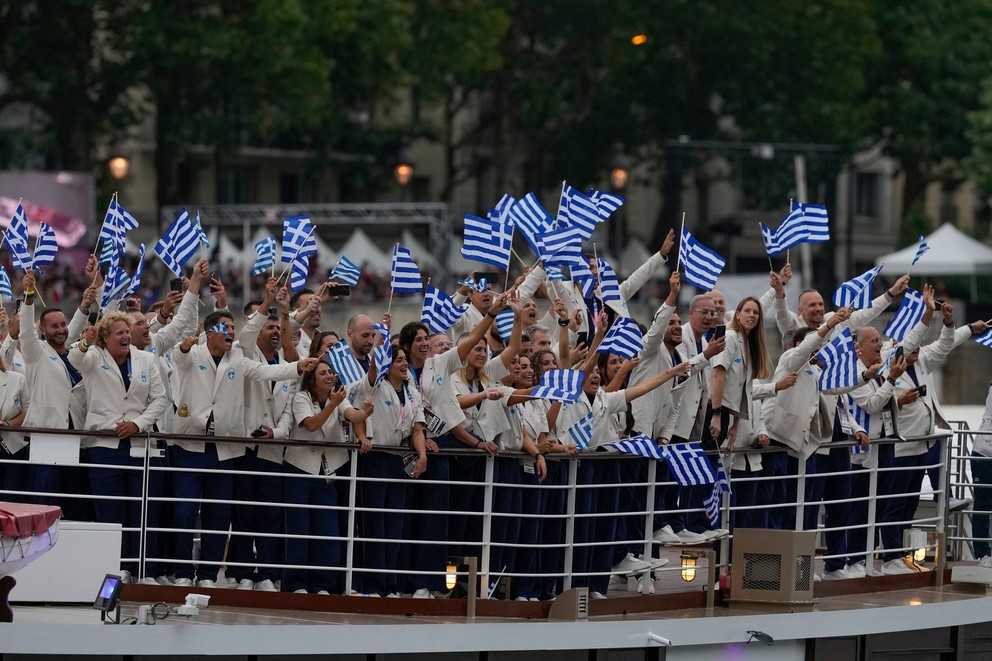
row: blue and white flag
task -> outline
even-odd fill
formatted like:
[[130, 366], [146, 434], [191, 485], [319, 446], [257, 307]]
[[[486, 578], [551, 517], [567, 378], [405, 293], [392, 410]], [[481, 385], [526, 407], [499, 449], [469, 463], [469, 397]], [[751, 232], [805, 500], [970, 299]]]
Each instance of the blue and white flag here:
[[562, 281], [566, 280], [566, 276], [562, 273], [561, 267], [548, 265], [545, 265], [544, 267], [548, 280], [553, 281]]
[[676, 482], [682, 486], [696, 486], [706, 484], [712, 484], [716, 479], [706, 454], [699, 443], [684, 443], [662, 446], [661, 451], [662, 455], [669, 467], [672, 475]]
[[341, 384], [346, 386], [357, 382], [365, 373], [357, 359], [352, 352], [346, 340], [342, 340], [328, 348], [326, 355], [327, 361], [339, 376]]
[[719, 455], [717, 458], [717, 472], [716, 479], [713, 484], [713, 488], [710, 494], [704, 501], [705, 510], [708, 518], [712, 526], [717, 526], [719, 521], [723, 493], [727, 493], [731, 492], [730, 485], [722, 459]]
[[602, 300], [605, 305], [609, 305], [619, 313], [628, 316], [626, 302], [622, 299], [618, 277], [612, 267], [604, 258], [597, 258], [597, 267], [599, 279], [599, 287]]
[[829, 222], [826, 207], [819, 205], [793, 203], [791, 211], [776, 230], [772, 230], [761, 223], [761, 229], [767, 252], [769, 256], [774, 256], [802, 243], [816, 243], [829, 241]]
[[121, 298], [126, 299], [134, 295], [139, 289], [143, 272], [143, 266], [145, 254], [145, 245], [143, 242], [139, 247], [139, 259], [133, 276], [130, 283], [121, 295]]
[[418, 293], [423, 291], [423, 285], [420, 271], [415, 263], [409, 250], [401, 247], [397, 243], [394, 247], [392, 256], [390, 286], [393, 293]]
[[[869, 413], [859, 406], [855, 401], [852, 396], [848, 394], [847, 397], [848, 412], [852, 419], [865, 430], [869, 430], [871, 417]], [[861, 448], [860, 444], [856, 443], [850, 447], [851, 454], [861, 454], [870, 451]]]
[[818, 386], [821, 391], [834, 389], [851, 387], [859, 383], [860, 379], [857, 369], [858, 361], [850, 329], [846, 327], [830, 342], [826, 345], [816, 354], [816, 358], [823, 362], [822, 372], [819, 378]]
[[835, 292], [832, 299], [834, 304], [839, 307], [866, 308], [871, 307], [873, 282], [883, 268], [884, 263], [852, 279], [841, 284]]
[[918, 324], [922, 317], [926, 307], [922, 295], [914, 289], [907, 289], [901, 303], [894, 316], [884, 330], [884, 334], [889, 337], [901, 342], [909, 331]]
[[373, 351], [374, 364], [376, 365], [376, 385], [386, 377], [392, 365], [392, 345], [388, 341], [375, 347]]
[[533, 397], [573, 403], [577, 401], [581, 392], [581, 385], [585, 375], [583, 371], [567, 369], [548, 371], [541, 375], [538, 385], [531, 392], [529, 396]]
[[195, 213], [195, 226], [200, 242], [205, 250], [210, 250], [211, 245], [202, 227], [200, 216], [200, 211], [197, 209]]
[[290, 290], [294, 292], [298, 291], [304, 288], [307, 283], [310, 260], [310, 255], [306, 254], [299, 254], [292, 263], [290, 274]]
[[598, 223], [604, 221], [608, 216], [603, 216], [593, 200], [567, 183], [563, 183], [557, 218], [557, 227], [562, 228], [566, 227], [573, 228], [583, 241], [590, 239]]
[[119, 256], [115, 256], [109, 264], [103, 287], [103, 294], [101, 298], [101, 308], [106, 308], [113, 300], [119, 294], [129, 285], [130, 278], [121, 266]]
[[228, 325], [225, 321], [221, 321], [216, 324], [204, 330], [208, 334], [213, 333], [219, 333], [226, 336], [228, 333]]
[[33, 261], [33, 268], [38, 269], [42, 266], [46, 266], [52, 264], [58, 251], [58, 245], [56, 235], [54, 229], [46, 223], [41, 223], [36, 240]]
[[585, 259], [581, 259], [570, 267], [570, 274], [572, 279], [580, 288], [583, 298], [587, 299], [592, 297], [596, 284], [596, 280], [592, 273], [588, 263]]
[[18, 204], [9, 224], [5, 237], [12, 254], [12, 263], [14, 268], [25, 271], [32, 270], [31, 255], [28, 248], [28, 236], [27, 217], [22, 205]]
[[593, 423], [593, 413], [589, 412], [567, 430], [570, 438], [579, 450], [586, 450], [589, 446], [592, 439]]
[[101, 264], [109, 263], [111, 259], [111, 254], [115, 252], [122, 256], [125, 251], [125, 241], [126, 233], [138, 227], [138, 222], [134, 215], [119, 203], [116, 197], [113, 197], [108, 207], [98, 240], [102, 245], [99, 260]]
[[705, 291], [709, 291], [715, 288], [717, 280], [727, 262], [719, 254], [707, 247], [696, 239], [687, 229], [683, 228], [679, 252], [680, 265], [684, 272], [684, 278], [686, 282]]
[[459, 281], [458, 284], [463, 285], [474, 291], [480, 292], [484, 292], [491, 283], [487, 283], [486, 278], [481, 278], [477, 283], [471, 276], [467, 276], [464, 281]]
[[252, 275], [257, 276], [274, 267], [275, 259], [276, 241], [273, 236], [269, 236], [262, 239], [255, 244], [256, 259], [252, 269]]
[[155, 244], [154, 251], [171, 271], [178, 277], [182, 277], [182, 267], [195, 253], [199, 245], [199, 236], [186, 210], [182, 209], [161, 239]]
[[915, 265], [926, 252], [930, 250], [930, 247], [927, 243], [924, 236], [920, 234], [919, 241], [919, 245], [916, 253], [912, 262], [911, 266], [915, 266]]
[[608, 331], [597, 349], [597, 353], [612, 353], [627, 359], [633, 359], [644, 347], [642, 334], [636, 322], [629, 317], [617, 316], [612, 326]]
[[619, 195], [590, 189], [588, 196], [594, 203], [599, 211], [601, 217], [604, 221], [608, 218], [625, 203], [625, 198]]
[[542, 254], [537, 239], [551, 230], [553, 221], [548, 213], [540, 203], [534, 193], [530, 192], [522, 198], [511, 205], [508, 213], [514, 224], [521, 232], [528, 243], [538, 257]]
[[342, 254], [329, 276], [329, 280], [336, 280], [353, 287], [357, 285], [363, 271], [358, 266]]
[[496, 209], [490, 210], [488, 218], [483, 218], [470, 214], [464, 215], [464, 231], [461, 255], [466, 259], [487, 263], [503, 270], [508, 270], [511, 257], [514, 225], [509, 214], [509, 206], [515, 201], [510, 196], [504, 195]]
[[625, 453], [653, 459], [661, 460], [665, 459], [657, 443], [642, 432], [634, 436], [602, 445], [605, 447], [612, 448]]
[[494, 322], [496, 326], [500, 337], [504, 343], [509, 341], [512, 333], [514, 321], [514, 313], [512, 309], [505, 309], [496, 314]]
[[9, 298], [13, 298], [11, 281], [8, 273], [5, 267], [0, 266], [0, 296], [5, 296]]
[[990, 330], [985, 333], [981, 335], [974, 338], [975, 341], [982, 345], [987, 347], [992, 348], [992, 330]]
[[421, 322], [427, 325], [432, 333], [442, 333], [446, 331], [459, 319], [463, 316], [468, 309], [467, 305], [456, 305], [452, 299], [445, 293], [429, 283], [426, 288], [421, 317]]
[[298, 257], [304, 256], [308, 257], [317, 253], [316, 241], [313, 237], [314, 228], [310, 220], [307, 216], [284, 217], [282, 242], [280, 260], [284, 265], [296, 262]]

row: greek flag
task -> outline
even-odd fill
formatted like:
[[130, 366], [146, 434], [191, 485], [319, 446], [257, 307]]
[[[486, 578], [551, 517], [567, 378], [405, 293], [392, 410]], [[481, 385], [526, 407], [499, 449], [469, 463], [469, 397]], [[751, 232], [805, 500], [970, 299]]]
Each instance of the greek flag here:
[[981, 335], [974, 338], [975, 341], [982, 345], [987, 347], [992, 348], [992, 330], [990, 330], [985, 333]]
[[422, 309], [421, 321], [429, 327], [432, 333], [442, 333], [449, 329], [455, 322], [463, 316], [468, 309], [467, 305], [457, 306], [447, 294], [428, 283]]
[[[848, 412], [852, 419], [864, 429], [868, 432], [871, 418], [870, 414], [857, 404], [851, 395], [846, 395], [848, 404]], [[850, 448], [852, 454], [861, 454], [868, 451], [861, 448], [860, 444], [855, 444]]]
[[13, 298], [11, 281], [8, 273], [5, 267], [0, 266], [0, 296], [6, 296], [9, 298]]
[[195, 216], [195, 225], [199, 240], [205, 249], [210, 250], [211, 245], [202, 227], [200, 216], [200, 211], [196, 209]]
[[33, 267], [37, 269], [38, 267], [52, 264], [58, 251], [58, 245], [54, 229], [46, 223], [41, 223], [36, 239], [33, 263]]
[[154, 251], [171, 271], [177, 276], [181, 277], [183, 265], [195, 254], [199, 244], [199, 237], [186, 210], [182, 209], [165, 234], [155, 245]]
[[556, 266], [546, 265], [544, 267], [548, 280], [553, 281], [562, 281], [567, 280], [565, 276], [562, 272], [560, 267]]
[[145, 245], [143, 242], [139, 247], [139, 260], [130, 283], [120, 297], [125, 299], [130, 297], [136, 293], [140, 286], [143, 270], [143, 263], [145, 255]]
[[418, 293], [423, 291], [423, 285], [419, 269], [413, 260], [409, 250], [401, 247], [397, 243], [394, 247], [392, 256], [390, 285], [393, 293]]
[[459, 285], [463, 285], [475, 291], [480, 292], [486, 291], [488, 284], [486, 278], [482, 278], [477, 282], [469, 275], [465, 280], [457, 282]]
[[508, 270], [512, 251], [513, 227], [505, 210], [514, 200], [505, 194], [497, 208], [489, 212], [489, 217], [485, 219], [471, 214], [465, 214], [464, 219], [463, 243], [461, 254], [463, 258], [493, 265], [503, 270]]
[[226, 336], [228, 332], [228, 326], [226, 322], [222, 321], [204, 330], [207, 333], [218, 333], [222, 334]]
[[587, 450], [592, 439], [592, 427], [593, 413], [589, 412], [571, 427], [568, 430], [569, 436], [574, 444], [581, 450]]
[[530, 192], [522, 198], [512, 203], [509, 208], [509, 216], [513, 223], [523, 234], [525, 239], [534, 251], [539, 257], [542, 253], [539, 247], [539, 237], [552, 230], [552, 219], [540, 203], [534, 193]]
[[801, 243], [816, 243], [829, 241], [829, 223], [826, 207], [819, 205], [793, 203], [790, 213], [775, 231], [770, 230], [767, 226], [761, 223], [761, 229], [767, 252], [769, 256], [775, 256]]
[[637, 455], [642, 457], [654, 459], [663, 460], [664, 458], [661, 450], [656, 442], [645, 434], [641, 433], [634, 436], [605, 444], [604, 447], [612, 448], [624, 453]]
[[496, 324], [499, 335], [503, 342], [508, 342], [513, 330], [514, 318], [514, 313], [512, 309], [506, 309], [497, 313], [494, 323]]
[[616, 306], [611, 306], [619, 309], [626, 313], [626, 304], [621, 295], [618, 277], [610, 264], [604, 259], [598, 258], [597, 263], [599, 278], [599, 285], [601, 297], [604, 304], [616, 303]]
[[918, 249], [916, 253], [912, 262], [911, 266], [915, 266], [915, 265], [926, 252], [930, 250], [930, 247], [927, 243], [924, 236], [920, 234], [919, 240], [919, 244]]
[[131, 282], [129, 277], [122, 267], [120, 263], [119, 255], [115, 253], [109, 264], [103, 288], [103, 294], [101, 298], [101, 307], [106, 308], [117, 295]]
[[343, 385], [350, 385], [361, 379], [364, 373], [360, 364], [352, 352], [346, 340], [342, 340], [329, 348], [326, 354], [327, 361], [339, 376], [340, 380]]
[[255, 244], [255, 249], [257, 257], [252, 269], [252, 275], [257, 276], [274, 267], [275, 260], [276, 240], [272, 235], [262, 239]]
[[111, 259], [111, 253], [123, 254], [125, 249], [125, 236], [127, 232], [138, 227], [138, 220], [125, 208], [113, 197], [108, 207], [98, 239], [103, 244], [99, 260], [101, 264], [109, 263]]
[[705, 291], [709, 291], [715, 288], [717, 280], [726, 263], [721, 256], [698, 241], [687, 229], [683, 228], [679, 251], [679, 258], [681, 266], [685, 273], [684, 277], [687, 282]]
[[379, 345], [374, 348], [373, 355], [377, 368], [376, 385], [386, 377], [392, 364], [392, 345], [387, 341], [386, 343]]
[[872, 295], [872, 285], [874, 280], [884, 267], [884, 263], [852, 279], [841, 284], [835, 292], [832, 299], [834, 304], [839, 307], [866, 308], [871, 307]]
[[596, 353], [612, 353], [627, 359], [633, 359], [644, 347], [642, 334], [636, 322], [629, 317], [617, 316], [613, 325], [606, 334]]
[[316, 253], [316, 243], [313, 237], [314, 228], [308, 217], [304, 216], [284, 217], [280, 261], [285, 264], [295, 263], [298, 257], [304, 256], [308, 257]]
[[824, 363], [818, 386], [820, 390], [827, 390], [855, 386], [859, 381], [859, 376], [857, 372], [857, 358], [850, 329], [846, 327], [835, 338], [817, 353], [816, 358]]
[[12, 253], [12, 263], [14, 268], [25, 271], [32, 270], [32, 261], [28, 246], [28, 236], [27, 219], [22, 205], [18, 204], [9, 224], [5, 237]]
[[680, 486], [696, 486], [706, 484], [712, 484], [716, 479], [706, 454], [699, 443], [683, 443], [685, 444], [668, 445], [661, 447], [661, 454], [668, 465], [675, 480]]
[[[301, 253], [293, 260], [291, 267], [290, 280], [290, 290], [294, 292], [304, 288], [307, 282], [310, 258], [313, 253]], [[312, 235], [309, 241], [313, 241]]]
[[588, 240], [592, 235], [597, 224], [604, 221], [608, 216], [603, 216], [593, 200], [567, 183], [563, 183], [559, 207], [557, 215], [557, 224], [559, 228], [567, 227], [574, 228], [582, 240]]
[[545, 372], [540, 378], [539, 385], [531, 391], [530, 396], [533, 397], [573, 403], [577, 401], [580, 395], [582, 381], [584, 377], [584, 372], [579, 370], [562, 369]]
[[601, 218], [605, 220], [625, 203], [625, 198], [619, 195], [591, 189], [588, 196], [596, 206], [600, 213]]
[[717, 472], [716, 479], [713, 484], [713, 488], [710, 494], [704, 501], [705, 510], [708, 518], [712, 526], [717, 526], [720, 516], [720, 509], [723, 493], [728, 493], [731, 491], [729, 482], [722, 459], [719, 455], [717, 458]]
[[585, 266], [588, 270], [588, 265], [581, 249], [581, 236], [579, 231], [571, 227], [567, 227], [549, 232], [540, 238], [538, 245], [541, 250], [539, 254], [544, 264], [559, 267], [567, 266], [571, 268]]
[[894, 316], [884, 330], [885, 335], [901, 342], [909, 331], [921, 320], [925, 309], [925, 305], [922, 295], [914, 289], [907, 289], [901, 303]]
[[362, 273], [361, 269], [349, 259], [346, 256], [342, 255], [330, 274], [329, 279], [335, 279], [343, 283], [353, 287], [357, 285]]

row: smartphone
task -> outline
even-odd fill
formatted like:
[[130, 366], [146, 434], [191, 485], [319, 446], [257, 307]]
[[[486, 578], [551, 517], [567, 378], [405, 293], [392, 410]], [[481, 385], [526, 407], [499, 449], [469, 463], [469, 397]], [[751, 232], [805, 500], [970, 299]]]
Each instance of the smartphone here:
[[222, 283], [219, 272], [213, 271], [211, 271], [209, 275], [210, 280], [211, 282], [215, 280], [219, 283]]
[[936, 312], [940, 312], [944, 306], [944, 302], [942, 301], [936, 301], [935, 304], [935, 310]]
[[924, 385], [920, 385], [917, 389], [919, 397], [925, 397], [927, 393], [927, 387], [924, 383]]
[[476, 272], [474, 279], [477, 283], [484, 279], [486, 280], [487, 286], [492, 286], [496, 282], [498, 277], [496, 272]]
[[182, 278], [174, 278], [170, 280], [170, 290], [173, 292], [182, 292], [182, 284], [183, 286]]
[[268, 433], [260, 427], [250, 433], [251, 438], [259, 438], [264, 436]]
[[577, 346], [580, 344], [588, 346], [587, 344], [588, 340], [588, 333], [583, 331], [577, 333]]
[[98, 322], [99, 316], [99, 312], [91, 312], [88, 317], [88, 322], [90, 326], [94, 325]]
[[17, 297], [15, 300], [15, 313], [18, 312], [23, 302], [23, 297]]
[[350, 286], [345, 284], [333, 284], [328, 286], [326, 291], [329, 296], [350, 296], [351, 292]]
[[897, 361], [904, 357], [904, 350], [902, 346], [898, 346], [895, 351], [893, 358], [894, 361]]
[[270, 317], [274, 317], [278, 318], [279, 316], [279, 308], [277, 307], [269, 307], [268, 310], [268, 316]]
[[715, 340], [725, 337], [726, 327], [725, 325], [717, 325], [714, 330], [714, 334], [713, 338]]

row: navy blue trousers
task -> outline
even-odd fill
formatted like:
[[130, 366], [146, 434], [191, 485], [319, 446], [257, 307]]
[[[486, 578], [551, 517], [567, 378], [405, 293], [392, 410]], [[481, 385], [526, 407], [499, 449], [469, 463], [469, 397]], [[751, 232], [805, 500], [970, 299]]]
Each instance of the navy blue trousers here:
[[[275, 473], [283, 471], [282, 465], [258, 457], [255, 448], [248, 448], [245, 455], [234, 460], [235, 468], [240, 471], [234, 478], [233, 492], [235, 500], [274, 503], [270, 505], [259, 505], [235, 504], [232, 510], [232, 532], [279, 534], [283, 527], [284, 517], [280, 507], [273, 505], [283, 501], [283, 480], [282, 476], [259, 475], [258, 473]], [[228, 559], [232, 564], [225, 574], [238, 580], [249, 579], [257, 582], [265, 580], [276, 581], [279, 577], [279, 571], [272, 566], [281, 563], [283, 545], [278, 537], [247, 535], [232, 535], [228, 552]], [[257, 567], [250, 566], [257, 562]]]
[[[204, 569], [195, 571], [192, 564], [179, 564], [175, 573], [177, 578], [193, 579], [195, 574], [201, 579], [216, 580], [218, 569], [224, 558], [224, 552], [231, 520], [231, 504], [202, 502], [201, 499], [230, 501], [233, 494], [233, 474], [176, 471], [173, 475], [174, 496], [181, 501], [173, 503], [174, 527], [189, 531], [196, 527], [197, 512], [203, 529], [217, 532], [201, 534], [200, 558], [205, 564]], [[170, 465], [175, 469], [232, 470], [234, 463], [233, 459], [218, 461], [216, 444], [207, 441], [204, 452], [191, 452], [179, 446], [171, 446]], [[192, 560], [193, 532], [181, 532], [175, 534], [175, 552], [179, 560]]]
[[[283, 498], [286, 503], [300, 505], [335, 506], [337, 502], [337, 494], [333, 479], [329, 480], [322, 476], [316, 478], [288, 463], [283, 466], [287, 477], [283, 486]], [[307, 539], [287, 537], [285, 548], [286, 564], [317, 567], [342, 566], [342, 544], [339, 540], [317, 539]], [[335, 537], [340, 535], [337, 512], [299, 507], [285, 507], [285, 525], [288, 535], [310, 535], [324, 537]], [[336, 594], [343, 590], [341, 572], [336, 570], [305, 568], [287, 568], [282, 589], [291, 592], [302, 589], [312, 592], [325, 591]]]

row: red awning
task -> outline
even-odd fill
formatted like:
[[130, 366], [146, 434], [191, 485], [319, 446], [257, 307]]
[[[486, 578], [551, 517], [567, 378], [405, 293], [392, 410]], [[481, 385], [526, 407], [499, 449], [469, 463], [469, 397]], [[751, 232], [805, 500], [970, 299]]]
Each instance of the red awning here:
[[62, 512], [60, 507], [54, 506], [0, 502], [0, 536], [7, 537], [19, 537], [24, 538], [43, 533], [47, 531], [51, 525], [61, 518]]

